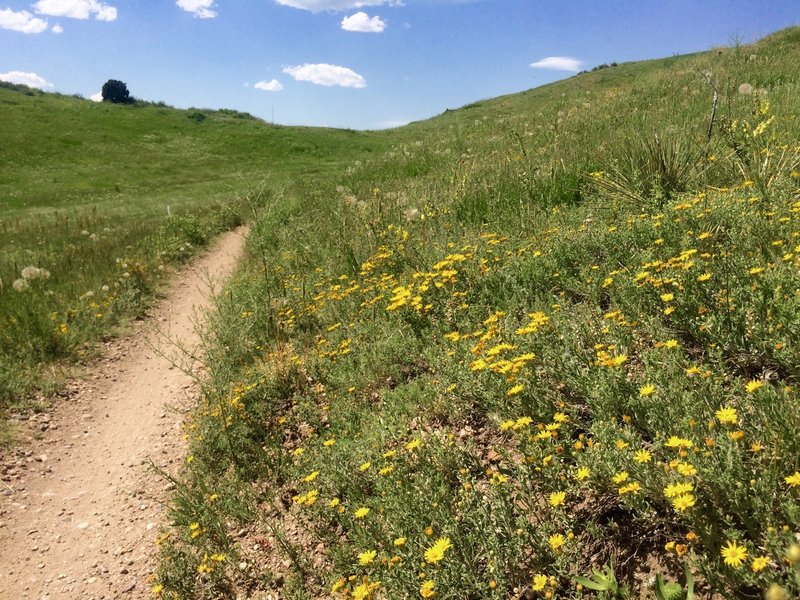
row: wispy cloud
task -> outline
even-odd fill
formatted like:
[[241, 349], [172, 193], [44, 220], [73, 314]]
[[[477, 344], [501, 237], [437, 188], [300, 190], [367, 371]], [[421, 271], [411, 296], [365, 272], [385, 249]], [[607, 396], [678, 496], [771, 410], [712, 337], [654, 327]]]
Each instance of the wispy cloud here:
[[94, 102], [102, 102], [103, 100], [102, 92], [98, 92], [92, 95], [91, 95], [89, 99]]
[[195, 17], [203, 19], [214, 18], [217, 16], [217, 12], [211, 9], [214, 7], [214, 0], [176, 0], [176, 5], [183, 10], [193, 14]]
[[279, 4], [294, 8], [316, 12], [328, 10], [333, 11], [344, 11], [372, 6], [388, 5], [393, 6], [402, 6], [402, 0], [274, 0]]
[[280, 91], [284, 89], [282, 84], [276, 79], [272, 79], [271, 81], [260, 81], [254, 84], [253, 88], [266, 91]]
[[0, 81], [25, 85], [33, 88], [46, 89], [54, 88], [53, 84], [47, 81], [37, 74], [32, 72], [12, 71], [5, 73], [0, 73]]
[[47, 21], [33, 16], [32, 14], [26, 11], [16, 11], [9, 9], [2, 9], [0, 12], [0, 28], [16, 31], [28, 34], [40, 33], [47, 29], [48, 25]]
[[114, 7], [95, 0], [40, 0], [32, 5], [32, 6], [37, 13], [51, 16], [64, 17], [78, 19], [87, 19], [94, 15], [95, 20], [106, 21], [114, 21], [117, 17], [117, 9]]
[[59, 34], [63, 33], [64, 29], [63, 28], [60, 24], [57, 24], [52, 27], [51, 31], [54, 33]]
[[530, 67], [544, 69], [568, 71], [577, 72], [581, 70], [583, 64], [580, 60], [570, 57], [564, 57], [554, 56], [545, 58], [530, 64]]
[[387, 23], [377, 16], [369, 17], [364, 11], [360, 11], [352, 15], [343, 19], [340, 26], [344, 30], [354, 32], [367, 32], [378, 33], [383, 32]]
[[360, 88], [366, 87], [366, 82], [364, 78], [349, 68], [335, 65], [325, 64], [307, 64], [283, 68], [283, 71], [298, 81], [307, 81], [318, 85]]

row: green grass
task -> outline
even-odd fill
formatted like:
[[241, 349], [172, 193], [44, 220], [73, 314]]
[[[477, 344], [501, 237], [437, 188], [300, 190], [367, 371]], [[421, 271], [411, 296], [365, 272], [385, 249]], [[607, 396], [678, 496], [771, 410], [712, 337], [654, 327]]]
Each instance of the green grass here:
[[[159, 539], [164, 559], [153, 592], [163, 597], [209, 598], [276, 593], [286, 598], [387, 598], [632, 597], [649, 593], [659, 574], [674, 582], [691, 573], [696, 597], [762, 598], [764, 593], [800, 595], [800, 514], [797, 427], [799, 253], [798, 36], [793, 28], [752, 45], [608, 68], [515, 95], [487, 100], [391, 132], [390, 150], [351, 158], [346, 167], [311, 180], [296, 179], [266, 200], [252, 226], [247, 260], [222, 297], [208, 337], [210, 370], [203, 399], [189, 427], [191, 446], [169, 527]], [[715, 88], [720, 95], [712, 136], [707, 138]]]
[[[299, 178], [321, 177], [347, 160], [387, 146], [381, 136], [348, 131], [273, 126], [236, 111], [179, 110], [154, 104], [112, 105], [5, 84], [0, 85], [0, 101], [6, 142], [0, 149], [0, 364], [0, 413], [39, 406], [62, 381], [65, 368], [91, 351], [91, 343], [116, 331], [127, 320], [141, 315], [156, 294], [161, 276], [196, 252], [218, 232], [250, 218], [262, 199], [285, 188]], [[20, 294], [13, 286], [28, 265], [46, 270], [50, 277], [31, 280], [32, 288]]]

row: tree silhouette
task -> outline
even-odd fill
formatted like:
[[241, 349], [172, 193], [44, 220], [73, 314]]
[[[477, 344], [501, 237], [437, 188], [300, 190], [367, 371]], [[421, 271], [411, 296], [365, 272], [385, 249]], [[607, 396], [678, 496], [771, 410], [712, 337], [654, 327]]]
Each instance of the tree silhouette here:
[[110, 79], [103, 85], [101, 94], [104, 102], [121, 103], [129, 103], [133, 102], [133, 98], [130, 95], [127, 86], [124, 82], [118, 80]]

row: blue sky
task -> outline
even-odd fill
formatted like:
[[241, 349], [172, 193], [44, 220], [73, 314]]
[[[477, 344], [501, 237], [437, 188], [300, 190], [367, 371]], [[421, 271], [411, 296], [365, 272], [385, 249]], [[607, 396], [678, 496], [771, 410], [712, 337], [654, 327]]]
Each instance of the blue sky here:
[[0, 0], [0, 79], [23, 82], [67, 94], [97, 95], [106, 79], [121, 79], [135, 97], [182, 107], [238, 109], [277, 123], [375, 129], [426, 118], [477, 100], [529, 89], [605, 62], [640, 60], [709, 49], [739, 39], [748, 43], [771, 32], [800, 22], [800, 0], [401, 0], [61, 0]]

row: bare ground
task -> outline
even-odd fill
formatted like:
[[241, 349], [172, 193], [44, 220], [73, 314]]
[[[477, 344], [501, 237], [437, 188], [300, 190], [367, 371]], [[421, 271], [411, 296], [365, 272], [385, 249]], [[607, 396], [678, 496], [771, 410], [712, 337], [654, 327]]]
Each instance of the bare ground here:
[[84, 378], [70, 382], [68, 398], [48, 412], [31, 418], [22, 425], [23, 443], [0, 463], [0, 599], [129, 599], [149, 597], [157, 547], [155, 543], [170, 485], [149, 467], [150, 463], [173, 474], [180, 468], [185, 451], [182, 435], [183, 412], [198, 396], [192, 377], [173, 365], [180, 352], [169, 340], [179, 340], [183, 348], [198, 348], [199, 338], [197, 328], [221, 282], [229, 275], [241, 252], [246, 231], [244, 227], [221, 236], [210, 250], [173, 279], [165, 296], [146, 319], [136, 323], [130, 336], [107, 343], [100, 358], [88, 368]]

